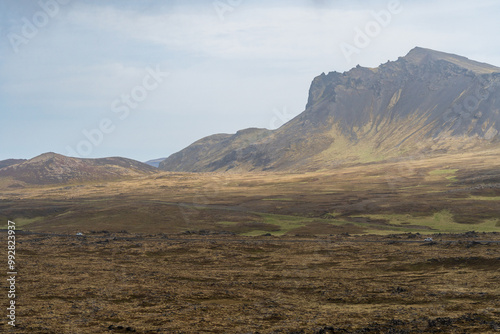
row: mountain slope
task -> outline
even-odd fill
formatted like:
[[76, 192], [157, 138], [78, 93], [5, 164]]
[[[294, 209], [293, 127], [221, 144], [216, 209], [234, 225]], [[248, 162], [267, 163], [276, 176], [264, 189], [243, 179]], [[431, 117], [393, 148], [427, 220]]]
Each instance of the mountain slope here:
[[156, 172], [155, 168], [137, 161], [129, 159], [116, 157], [97, 159], [84, 159], [72, 158], [53, 153], [46, 153], [32, 159], [16, 164], [5, 167], [0, 169], [0, 177], [8, 177], [15, 180], [31, 184], [46, 184], [76, 182], [103, 180], [109, 180], [132, 176], [137, 176], [144, 175]]
[[451, 152], [498, 145], [500, 124], [500, 68], [470, 60], [464, 57], [422, 48], [416, 48], [396, 61], [385, 63], [376, 68], [366, 68], [359, 66], [345, 73], [333, 72], [316, 77], [311, 84], [306, 110], [298, 116], [277, 130], [251, 129], [241, 131], [234, 135], [216, 135], [205, 138], [166, 159], [158, 167], [163, 170], [201, 172], [207, 171], [314, 170], [346, 163], [375, 161], [411, 155]]
[[0, 169], [13, 165], [21, 163], [27, 160], [23, 159], [6, 159], [8, 160], [4, 160], [0, 161]]

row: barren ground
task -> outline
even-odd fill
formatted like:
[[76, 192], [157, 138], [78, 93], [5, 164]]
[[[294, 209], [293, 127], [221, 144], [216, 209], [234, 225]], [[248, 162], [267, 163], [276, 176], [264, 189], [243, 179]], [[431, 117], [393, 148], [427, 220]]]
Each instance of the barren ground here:
[[288, 237], [185, 236], [177, 235], [140, 236], [127, 234], [108, 234], [96, 233], [87, 237], [64, 236], [18, 235], [18, 328], [10, 330], [3, 319], [4, 332], [37, 333], [318, 333], [490, 333], [500, 330], [500, 244], [485, 241], [500, 241], [500, 233], [435, 236], [436, 243], [425, 243], [420, 236], [413, 234], [382, 236], [343, 236], [308, 238]]

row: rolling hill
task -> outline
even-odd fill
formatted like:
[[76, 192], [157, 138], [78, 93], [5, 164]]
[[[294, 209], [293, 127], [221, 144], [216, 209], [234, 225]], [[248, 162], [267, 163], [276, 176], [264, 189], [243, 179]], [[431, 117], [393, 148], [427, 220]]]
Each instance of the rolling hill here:
[[118, 157], [95, 159], [85, 159], [73, 158], [53, 153], [46, 153], [29, 160], [20, 160], [0, 169], [0, 178], [5, 178], [30, 184], [41, 185], [46, 184], [78, 182], [119, 179], [126, 177], [145, 175], [157, 172], [156, 168], [134, 160]]

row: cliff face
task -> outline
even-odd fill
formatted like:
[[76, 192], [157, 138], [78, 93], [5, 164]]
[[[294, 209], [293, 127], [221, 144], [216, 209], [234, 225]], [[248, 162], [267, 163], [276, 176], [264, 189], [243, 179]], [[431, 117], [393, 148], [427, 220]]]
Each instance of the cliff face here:
[[205, 138], [168, 158], [160, 164], [160, 169], [174, 171], [192, 171], [196, 172], [237, 170], [241, 171], [264, 170], [313, 170], [345, 163], [374, 161], [423, 153], [443, 153], [498, 145], [500, 125], [500, 68], [470, 60], [463, 57], [416, 47], [406, 56], [374, 68], [357, 67], [345, 73], [333, 72], [316, 77], [311, 84], [306, 110], [301, 114], [277, 130], [251, 129], [241, 131], [234, 135], [217, 135]]

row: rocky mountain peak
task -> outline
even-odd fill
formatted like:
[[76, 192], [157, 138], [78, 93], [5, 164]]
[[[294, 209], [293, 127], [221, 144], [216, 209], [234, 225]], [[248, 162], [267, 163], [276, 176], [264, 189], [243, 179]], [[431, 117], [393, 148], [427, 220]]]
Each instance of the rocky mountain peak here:
[[477, 74], [483, 74], [499, 72], [500, 74], [500, 68], [492, 65], [471, 60], [465, 57], [453, 54], [433, 50], [420, 47], [415, 47], [404, 57], [400, 58], [411, 64], [418, 65], [428, 64], [432, 62], [443, 61], [471, 71]]
[[500, 68], [471, 60], [461, 56], [418, 47], [413, 49], [405, 56], [373, 68], [358, 66], [344, 73], [335, 72], [323, 73], [314, 79], [310, 87], [306, 110], [277, 130], [240, 130], [236, 135], [211, 136], [198, 141], [180, 152], [173, 155], [160, 164], [160, 169], [171, 171], [219, 171], [314, 170], [342, 164], [377, 161], [419, 154], [440, 154], [500, 145]]

